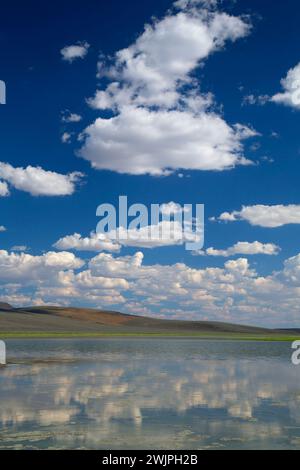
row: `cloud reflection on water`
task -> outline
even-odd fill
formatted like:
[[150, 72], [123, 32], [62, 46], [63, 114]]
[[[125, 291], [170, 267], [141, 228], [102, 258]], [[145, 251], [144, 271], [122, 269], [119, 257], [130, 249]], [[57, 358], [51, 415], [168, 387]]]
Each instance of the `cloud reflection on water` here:
[[151, 356], [122, 352], [118, 355], [106, 351], [88, 359], [67, 363], [30, 363], [10, 365], [0, 371], [0, 448], [205, 448], [294, 448], [300, 446], [300, 386], [298, 369], [282, 358], [243, 357], [239, 360], [229, 357], [219, 360], [181, 354], [170, 357], [155, 353]]

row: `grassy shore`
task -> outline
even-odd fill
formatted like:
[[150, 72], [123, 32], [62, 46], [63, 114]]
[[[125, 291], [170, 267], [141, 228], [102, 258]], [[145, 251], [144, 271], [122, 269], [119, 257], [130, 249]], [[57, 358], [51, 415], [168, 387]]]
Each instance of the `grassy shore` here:
[[227, 340], [250, 341], [274, 341], [292, 342], [299, 339], [299, 336], [283, 335], [274, 334], [266, 335], [253, 335], [234, 333], [214, 333], [214, 334], [202, 332], [174, 332], [170, 333], [166, 332], [109, 332], [94, 333], [88, 332], [0, 332], [0, 339], [40, 339], [47, 338], [52, 339], [93, 338], [126, 338], [130, 337], [134, 338], [194, 338], [206, 340]]

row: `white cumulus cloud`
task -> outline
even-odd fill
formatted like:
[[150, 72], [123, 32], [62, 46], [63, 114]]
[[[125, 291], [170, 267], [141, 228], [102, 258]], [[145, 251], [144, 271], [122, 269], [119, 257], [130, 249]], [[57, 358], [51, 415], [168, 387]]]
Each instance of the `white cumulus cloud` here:
[[[177, 220], [162, 220], [156, 224], [137, 227], [127, 229], [121, 226], [104, 234], [92, 232], [89, 237], [84, 237], [80, 234], [76, 233], [61, 238], [53, 245], [56, 249], [86, 251], [101, 251], [118, 252], [122, 246], [146, 248], [155, 248], [178, 245], [181, 245], [187, 242], [196, 242], [200, 240], [202, 234], [197, 231], [190, 223], [186, 223], [184, 227], [182, 222]], [[161, 206], [164, 214], [168, 217], [175, 212], [169, 212], [172, 207], [172, 211], [178, 211], [180, 206], [170, 203]]]
[[67, 144], [69, 144], [71, 142], [72, 134], [68, 132], [64, 132], [61, 137], [61, 139], [62, 143]]
[[4, 197], [9, 196], [10, 193], [9, 190], [7, 183], [4, 181], [0, 181], [0, 197]]
[[288, 71], [287, 76], [280, 81], [284, 91], [280, 93], [275, 94], [270, 100], [276, 103], [280, 103], [292, 107], [296, 109], [300, 109], [300, 63]]
[[75, 257], [74, 253], [64, 252], [48, 252], [40, 256], [35, 256], [20, 252], [22, 253], [9, 252], [5, 250], [0, 250], [0, 280], [8, 282], [14, 282], [29, 283], [33, 281], [38, 282], [46, 279], [50, 276], [57, 274], [61, 270], [80, 269], [85, 263], [80, 259]]
[[123, 109], [121, 114], [109, 119], [99, 118], [85, 130], [86, 139], [80, 155], [89, 160], [94, 168], [138, 175], [146, 174], [155, 175], [166, 175], [177, 169], [208, 170], [222, 170], [231, 168], [238, 164], [246, 164], [250, 162], [243, 157], [240, 132], [231, 127], [219, 116], [213, 113], [203, 113], [199, 115], [195, 115], [187, 111], [171, 110], [154, 111], [144, 108], [137, 108], [129, 106]]
[[272, 255], [277, 255], [281, 249], [278, 246], [272, 243], [262, 243], [258, 241], [254, 242], [237, 242], [232, 246], [224, 250], [220, 249], [216, 249], [211, 247], [207, 249], [202, 253], [211, 256], [215, 256], [228, 257], [236, 255], [255, 255], [259, 254]]
[[201, 235], [190, 226], [185, 227], [184, 231], [181, 222], [174, 220], [164, 220], [155, 225], [143, 226], [139, 228], [132, 228], [126, 229], [122, 227], [118, 227], [118, 229], [107, 233], [107, 236], [113, 240], [117, 240], [120, 245], [143, 248], [156, 248], [177, 245], [181, 245], [187, 242], [199, 242]]
[[82, 120], [82, 116], [76, 113], [72, 113], [68, 111], [65, 111], [63, 114], [62, 118], [62, 122], [69, 123], [76, 123], [81, 121]]
[[291, 204], [289, 205], [263, 205], [245, 206], [239, 211], [225, 212], [220, 215], [218, 219], [222, 221], [227, 221], [231, 222], [233, 221], [244, 220], [253, 225], [269, 228], [274, 228], [289, 224], [300, 224], [300, 205]]
[[198, 320], [204, 319], [279, 326], [297, 325], [299, 320], [300, 290], [300, 254], [285, 260], [283, 269], [265, 276], [259, 275], [245, 257], [227, 261], [222, 267], [192, 268], [183, 263], [167, 265], [147, 263], [142, 252], [138, 251], [134, 255], [118, 256], [102, 252], [90, 259], [87, 265], [73, 254], [66, 252], [49, 252], [39, 257], [23, 253], [10, 253], [1, 249], [0, 254], [0, 295], [2, 299], [14, 299], [14, 303], [72, 305], [84, 302], [86, 306], [120, 309], [127, 313], [155, 314], [161, 317], [193, 319]]
[[[218, 114], [210, 109], [213, 103], [212, 95], [199, 92], [197, 81], [190, 75], [212, 53], [223, 48], [227, 40], [232, 42], [249, 34], [250, 26], [245, 19], [207, 8], [207, 2], [186, 2], [177, 5], [181, 10], [145, 26], [144, 31], [131, 46], [117, 52], [112, 63], [107, 65], [102, 59], [98, 66], [98, 75], [107, 77], [111, 82], [106, 88], [98, 90], [88, 102], [95, 110], [111, 109], [115, 114], [109, 118], [100, 117], [84, 130], [80, 139], [83, 143], [79, 154], [91, 163], [94, 168], [132, 174], [168, 175], [178, 169], [205, 170], [222, 170], [231, 168], [236, 165], [249, 163], [243, 154], [242, 140], [257, 135], [255, 131], [239, 124], [235, 126], [229, 124]], [[188, 85], [188, 91], [183, 91], [183, 85]]]
[[70, 63], [77, 59], [82, 59], [87, 55], [90, 45], [85, 41], [83, 42], [79, 42], [75, 44], [67, 46], [61, 49], [61, 51], [62, 59]]
[[77, 183], [83, 175], [79, 172], [75, 172], [65, 175], [50, 171], [45, 170], [40, 167], [27, 166], [26, 168], [18, 167], [14, 167], [8, 163], [0, 162], [0, 177], [16, 189], [27, 192], [34, 196], [59, 196], [70, 195], [74, 193]]
[[120, 250], [120, 245], [102, 234], [91, 233], [89, 237], [82, 237], [79, 233], [75, 233], [72, 235], [68, 235], [59, 239], [53, 246], [58, 249], [67, 250], [71, 249], [79, 251], [112, 251], [112, 252]]

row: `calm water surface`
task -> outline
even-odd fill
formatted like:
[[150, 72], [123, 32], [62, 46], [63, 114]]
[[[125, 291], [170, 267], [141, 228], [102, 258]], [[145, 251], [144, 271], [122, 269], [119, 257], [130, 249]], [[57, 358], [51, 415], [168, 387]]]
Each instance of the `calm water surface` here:
[[300, 449], [300, 368], [291, 364], [291, 343], [265, 343], [257, 342], [205, 341], [194, 339], [159, 339], [40, 340], [7, 340], [9, 366], [0, 368], [0, 449], [64, 449], [231, 449], [276, 448]]

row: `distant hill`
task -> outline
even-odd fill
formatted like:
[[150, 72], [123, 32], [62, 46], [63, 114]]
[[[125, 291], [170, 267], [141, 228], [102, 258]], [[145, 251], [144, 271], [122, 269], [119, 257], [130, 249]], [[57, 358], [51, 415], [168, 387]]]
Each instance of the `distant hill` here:
[[0, 310], [13, 310], [13, 307], [9, 304], [4, 302], [0, 302]]
[[174, 334], [206, 334], [215, 335], [224, 334], [271, 335], [277, 334], [282, 335], [288, 332], [284, 330], [272, 330], [258, 327], [218, 322], [200, 321], [168, 320], [124, 314], [119, 312], [98, 310], [86, 308], [42, 307], [29, 307], [16, 309], [5, 303], [0, 303], [0, 333], [26, 332], [61, 333], [111, 333], [126, 334], [145, 333]]

